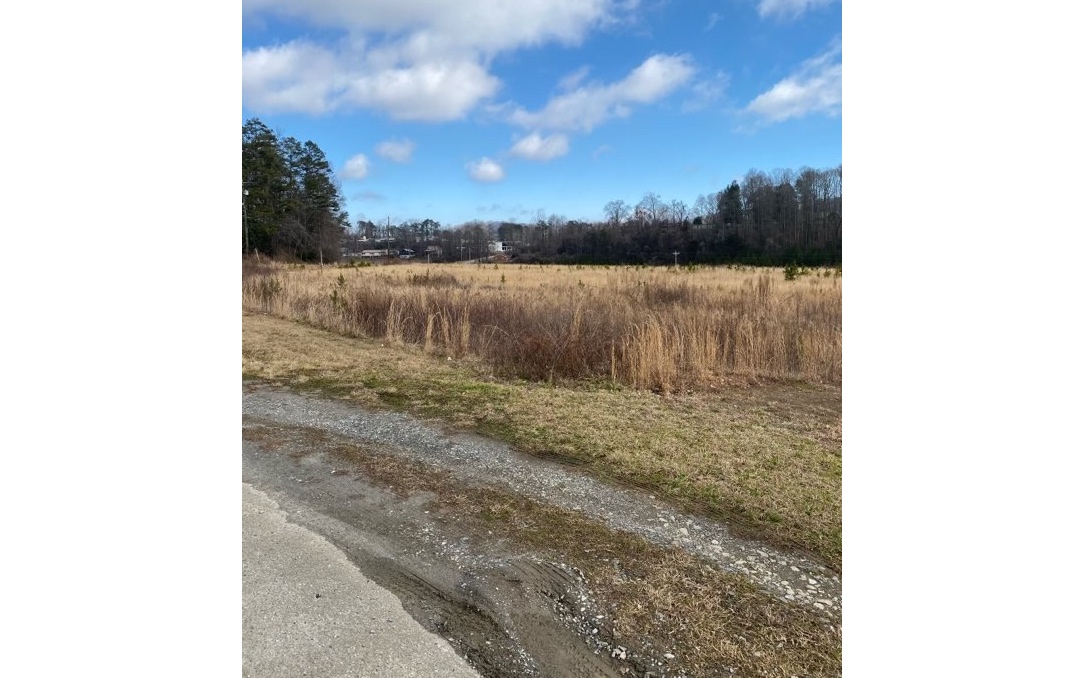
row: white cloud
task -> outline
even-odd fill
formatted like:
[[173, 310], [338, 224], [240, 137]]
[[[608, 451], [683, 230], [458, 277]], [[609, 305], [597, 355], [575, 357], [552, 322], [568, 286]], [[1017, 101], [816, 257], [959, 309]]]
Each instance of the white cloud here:
[[570, 45], [579, 43], [589, 30], [611, 21], [615, 14], [630, 10], [611, 0], [475, 0], [366, 0], [243, 0], [243, 12], [247, 14], [270, 14], [302, 21], [313, 25], [341, 29], [357, 34], [376, 32], [392, 34], [429, 41], [433, 47], [452, 50], [477, 50], [490, 53], [553, 41]]
[[472, 179], [482, 182], [497, 182], [504, 178], [504, 171], [500, 165], [488, 158], [484, 157], [478, 161], [469, 163], [467, 165], [468, 172]]
[[412, 154], [416, 147], [412, 141], [408, 140], [397, 141], [393, 140], [389, 140], [377, 144], [377, 153], [381, 156], [389, 160], [399, 163], [405, 163], [410, 161]]
[[609, 85], [591, 84], [552, 98], [542, 110], [533, 113], [517, 107], [508, 116], [509, 121], [528, 128], [545, 129], [590, 130], [608, 119], [627, 116], [631, 113], [630, 103], [651, 103], [663, 98], [686, 83], [695, 72], [690, 57], [684, 55], [655, 55], [647, 59], [622, 80]]
[[668, 94], [691, 77], [694, 71], [688, 55], [654, 55], [646, 60], [619, 84], [616, 94], [621, 98], [640, 103], [652, 102]]
[[758, 13], [763, 18], [772, 17], [786, 19], [792, 19], [800, 16], [810, 9], [831, 4], [836, 0], [758, 0]]
[[293, 111], [317, 114], [330, 110], [333, 106], [332, 96], [337, 72], [339, 68], [335, 55], [318, 46], [300, 42], [292, 42], [278, 47], [250, 50], [242, 55], [242, 93], [246, 104], [254, 109], [269, 111]]
[[563, 134], [558, 133], [544, 137], [537, 132], [519, 140], [509, 152], [514, 156], [539, 161], [547, 161], [565, 155], [569, 149], [568, 138]]
[[746, 110], [770, 122], [778, 122], [793, 118], [799, 118], [811, 113], [823, 113], [829, 115], [840, 114], [842, 99], [842, 71], [841, 50], [838, 43], [825, 53], [805, 62], [796, 73], [775, 84], [770, 90], [759, 95], [747, 105]]
[[343, 178], [359, 180], [363, 179], [368, 175], [369, 169], [369, 162], [367, 158], [364, 154], [356, 154], [347, 160], [340, 174]]
[[635, 11], [635, 5], [612, 0], [460, 0], [454, 3], [444, 0], [242, 0], [246, 19], [276, 17], [298, 24], [341, 31], [344, 37], [334, 46], [321, 46], [304, 41], [242, 52], [243, 99], [247, 107], [258, 112], [299, 112], [315, 114], [354, 107], [375, 109], [401, 120], [442, 121], [462, 118], [480, 102], [493, 96], [501, 82], [487, 70], [492, 57], [500, 52], [555, 42], [566, 45], [578, 45], [590, 31], [611, 24], [619, 15]]
[[398, 120], [443, 121], [461, 118], [481, 100], [496, 92], [499, 82], [476, 63], [468, 61], [423, 64], [405, 68], [390, 69], [371, 74], [365, 73], [354, 74], [344, 92], [343, 101], [361, 106], [382, 109]]
[[242, 89], [246, 105], [255, 110], [269, 112], [300, 112], [316, 114], [349, 107], [376, 108], [399, 120], [443, 121], [461, 118], [482, 99], [493, 96], [500, 82], [472, 60], [450, 60], [399, 67], [378, 68], [366, 54], [355, 53], [349, 46], [336, 52], [314, 44], [296, 41], [279, 47], [256, 49], [242, 55]]

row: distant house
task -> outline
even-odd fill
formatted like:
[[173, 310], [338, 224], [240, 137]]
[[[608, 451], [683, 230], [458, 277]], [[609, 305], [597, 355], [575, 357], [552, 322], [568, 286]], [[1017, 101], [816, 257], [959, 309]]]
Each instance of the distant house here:
[[512, 245], [509, 243], [501, 241], [494, 241], [489, 244], [489, 251], [495, 253], [504, 253], [512, 251]]
[[393, 256], [389, 249], [371, 249], [369, 250], [363, 250], [360, 255], [363, 258], [376, 258]]

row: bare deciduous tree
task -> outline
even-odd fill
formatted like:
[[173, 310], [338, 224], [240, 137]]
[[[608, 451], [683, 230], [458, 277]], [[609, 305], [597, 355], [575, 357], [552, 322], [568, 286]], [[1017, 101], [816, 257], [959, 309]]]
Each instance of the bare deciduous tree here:
[[674, 222], [680, 224], [684, 223], [690, 218], [690, 211], [688, 206], [682, 200], [675, 199], [670, 202], [669, 209], [670, 215]]
[[659, 194], [652, 192], [647, 192], [637, 206], [637, 211], [648, 221], [653, 223], [660, 220], [665, 206]]
[[604, 205], [604, 213], [609, 223], [615, 225], [621, 224], [630, 214], [630, 207], [622, 200], [613, 200]]

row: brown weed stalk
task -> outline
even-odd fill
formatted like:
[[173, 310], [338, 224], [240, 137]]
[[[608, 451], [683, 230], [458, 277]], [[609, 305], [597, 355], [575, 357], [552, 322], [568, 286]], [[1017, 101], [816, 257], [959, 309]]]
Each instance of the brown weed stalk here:
[[456, 358], [468, 355], [482, 359], [497, 374], [535, 380], [613, 380], [634, 387], [664, 392], [715, 387], [730, 377], [767, 378], [839, 384], [842, 375], [841, 285], [838, 277], [804, 276], [785, 282], [782, 270], [703, 268], [685, 272], [661, 269], [503, 266], [500, 270], [458, 264], [437, 266], [412, 264], [351, 269], [269, 265], [247, 269], [243, 278], [243, 305], [246, 309], [294, 319], [346, 335], [370, 337]]

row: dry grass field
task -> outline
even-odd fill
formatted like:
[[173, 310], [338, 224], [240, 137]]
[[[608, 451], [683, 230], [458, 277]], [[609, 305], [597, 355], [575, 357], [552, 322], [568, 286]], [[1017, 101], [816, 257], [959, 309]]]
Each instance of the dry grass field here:
[[574, 460], [590, 472], [643, 487], [691, 509], [723, 516], [756, 537], [811, 552], [839, 571], [841, 562], [841, 278], [836, 270], [815, 271], [786, 282], [781, 269], [671, 269], [407, 264], [365, 267], [305, 266], [249, 263], [243, 275], [243, 375], [297, 388], [312, 389], [370, 406], [400, 409], [505, 440], [526, 452]]
[[243, 308], [297, 320], [344, 335], [381, 339], [392, 344], [419, 346], [425, 353], [458, 359], [467, 356], [480, 359], [494, 375], [550, 382], [557, 380], [601, 380], [664, 393], [717, 389], [735, 378], [767, 378], [839, 385], [841, 378], [841, 278], [833, 269], [816, 270], [787, 282], [779, 269], [581, 267], [525, 265], [438, 265], [416, 264], [355, 267], [292, 267], [270, 263], [245, 269]]

